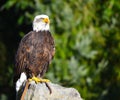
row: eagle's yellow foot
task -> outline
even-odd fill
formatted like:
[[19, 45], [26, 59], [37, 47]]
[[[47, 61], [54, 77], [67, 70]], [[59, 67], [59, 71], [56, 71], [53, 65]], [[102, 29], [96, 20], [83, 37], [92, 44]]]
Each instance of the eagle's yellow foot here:
[[33, 76], [30, 80], [29, 78], [29, 82], [34, 81], [36, 82], [34, 83], [37, 83], [42, 82], [40, 83], [45, 82], [50, 82], [50, 80], [46, 79], [44, 79]]

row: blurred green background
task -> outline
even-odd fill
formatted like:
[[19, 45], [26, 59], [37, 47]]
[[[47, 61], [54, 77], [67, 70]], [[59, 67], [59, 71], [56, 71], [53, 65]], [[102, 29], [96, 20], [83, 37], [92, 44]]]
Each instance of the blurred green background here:
[[51, 23], [51, 32], [55, 40], [56, 48], [56, 52], [55, 57], [50, 66], [49, 70], [46, 74], [46, 77], [50, 79], [53, 82], [68, 87], [73, 87], [77, 89], [81, 95], [84, 100], [120, 100], [120, 1], [118, 0], [5, 0], [1, 0], [0, 3], [0, 100], [13, 100], [15, 97], [15, 93], [13, 89], [13, 82], [12, 82], [14, 70], [13, 71], [14, 63], [14, 57], [20, 41], [23, 36], [27, 33], [32, 30], [32, 22], [34, 17], [39, 14], [46, 14], [50, 17]]

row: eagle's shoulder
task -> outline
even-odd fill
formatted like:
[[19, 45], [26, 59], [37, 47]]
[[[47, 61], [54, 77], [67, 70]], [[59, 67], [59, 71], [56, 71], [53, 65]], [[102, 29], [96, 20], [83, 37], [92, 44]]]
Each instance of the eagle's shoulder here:
[[31, 31], [25, 35], [24, 36], [21, 40], [21, 42], [25, 42], [27, 40], [32, 37], [35, 32], [33, 31]]

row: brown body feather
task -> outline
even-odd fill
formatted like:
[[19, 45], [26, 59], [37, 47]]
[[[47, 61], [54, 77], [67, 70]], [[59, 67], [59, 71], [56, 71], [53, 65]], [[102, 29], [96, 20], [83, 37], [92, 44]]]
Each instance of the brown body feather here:
[[36, 76], [43, 77], [44, 73], [47, 71], [49, 64], [53, 57], [55, 52], [54, 41], [52, 37], [50, 32], [48, 31], [42, 31], [38, 32], [32, 31], [30, 32], [26, 35], [24, 36], [19, 45], [19, 46], [15, 59], [15, 73], [14, 82], [16, 82], [20, 76], [22, 72], [25, 72], [27, 76], [27, 78], [29, 78], [33, 76], [33, 75]]

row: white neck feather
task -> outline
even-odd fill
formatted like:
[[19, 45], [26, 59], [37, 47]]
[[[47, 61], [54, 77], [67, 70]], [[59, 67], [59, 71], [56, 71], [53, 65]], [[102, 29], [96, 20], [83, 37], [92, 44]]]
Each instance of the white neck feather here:
[[49, 31], [50, 30], [49, 25], [49, 23], [45, 24], [47, 23], [40, 22], [40, 23], [33, 22], [33, 30], [37, 32], [40, 31]]

